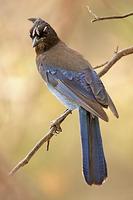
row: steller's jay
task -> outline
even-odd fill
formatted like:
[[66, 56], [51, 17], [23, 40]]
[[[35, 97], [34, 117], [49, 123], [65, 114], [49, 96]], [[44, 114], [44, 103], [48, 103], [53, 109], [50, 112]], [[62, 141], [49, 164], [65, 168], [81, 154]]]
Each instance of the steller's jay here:
[[110, 108], [114, 115], [118, 118], [118, 114], [116, 109], [112, 101], [99, 77], [87, 60], [84, 59], [82, 55], [70, 48], [63, 42], [59, 38], [57, 34], [53, 28], [49, 24], [43, 20], [39, 18], [30, 18], [29, 20], [33, 22], [33, 26], [30, 31], [30, 36], [32, 40], [32, 46], [35, 47], [36, 55], [36, 62], [38, 70], [49, 89], [69, 110], [79, 109], [80, 126], [81, 138], [82, 143], [83, 163], [83, 172], [86, 182], [90, 185], [94, 184], [99, 185], [106, 179], [107, 175], [107, 169], [105, 157], [104, 155], [102, 141], [99, 124], [99, 118], [107, 122], [108, 118], [103, 108]]

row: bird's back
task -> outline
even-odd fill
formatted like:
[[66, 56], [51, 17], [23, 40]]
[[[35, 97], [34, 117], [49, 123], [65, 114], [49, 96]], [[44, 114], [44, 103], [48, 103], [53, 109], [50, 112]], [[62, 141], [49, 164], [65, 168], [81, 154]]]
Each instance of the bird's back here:
[[83, 56], [76, 51], [70, 48], [64, 43], [61, 41], [59, 41], [55, 46], [51, 48], [47, 51], [37, 55], [36, 62], [37, 60], [37, 65], [41, 64], [40, 61], [43, 62], [43, 65], [55, 66], [62, 67], [67, 70], [78, 71], [76, 72], [81, 71], [85, 69], [92, 69], [92, 68], [88, 61], [83, 58]]

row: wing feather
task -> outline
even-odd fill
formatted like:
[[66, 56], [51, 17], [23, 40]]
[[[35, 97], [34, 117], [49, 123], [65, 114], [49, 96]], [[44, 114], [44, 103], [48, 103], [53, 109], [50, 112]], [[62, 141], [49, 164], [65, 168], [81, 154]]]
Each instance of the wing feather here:
[[97, 103], [97, 101], [87, 98], [85, 97], [87, 96], [83, 96], [85, 95], [80, 92], [82, 91], [80, 91], [69, 82], [71, 81], [66, 80], [62, 80], [60, 81], [79, 98], [76, 99], [76, 103], [78, 104], [89, 112], [90, 112], [95, 115], [99, 117], [105, 121], [108, 121], [108, 117], [107, 115], [100, 104]]
[[[74, 73], [70, 73], [70, 70], [67, 74], [67, 71], [61, 71], [49, 68], [47, 71], [48, 80], [50, 81], [50, 84], [52, 84], [56, 81], [59, 83], [55, 86], [56, 85], [52, 85], [63, 95], [71, 101], [73, 101], [78, 105], [82, 107], [93, 114], [99, 117], [105, 121], [108, 121], [108, 118], [105, 112], [102, 107], [96, 100], [90, 88], [88, 88], [88, 84], [86, 89], [86, 87], [82, 87], [84, 86], [83, 83], [81, 85], [81, 80], [77, 82], [77, 78], [75, 78], [75, 71]], [[81, 76], [81, 73], [78, 77], [79, 80]], [[89, 90], [90, 94], [88, 93], [87, 89]], [[76, 73], [76, 77], [77, 76], [78, 73]], [[69, 76], [69, 77], [66, 76], [70, 75]], [[83, 80], [83, 77], [82, 78]]]

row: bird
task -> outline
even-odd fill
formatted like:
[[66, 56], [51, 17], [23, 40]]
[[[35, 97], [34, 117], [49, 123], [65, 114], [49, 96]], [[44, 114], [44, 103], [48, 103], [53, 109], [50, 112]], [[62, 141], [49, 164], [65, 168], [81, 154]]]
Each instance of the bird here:
[[83, 171], [84, 179], [88, 185], [100, 185], [104, 182], [107, 177], [107, 166], [103, 148], [102, 140], [99, 122], [99, 118], [107, 122], [109, 121], [108, 117], [104, 109], [109, 107], [115, 117], [119, 117], [117, 110], [111, 98], [107, 92], [100, 78], [91, 65], [81, 54], [67, 46], [59, 37], [56, 32], [49, 23], [44, 20], [40, 18], [28, 18], [33, 24], [29, 32], [32, 40], [32, 46], [35, 50], [36, 54], [36, 63], [38, 70], [42, 77], [48, 88], [57, 98], [60, 101], [70, 110], [75, 110], [76, 108], [79, 112], [79, 118], [81, 138], [82, 149]]

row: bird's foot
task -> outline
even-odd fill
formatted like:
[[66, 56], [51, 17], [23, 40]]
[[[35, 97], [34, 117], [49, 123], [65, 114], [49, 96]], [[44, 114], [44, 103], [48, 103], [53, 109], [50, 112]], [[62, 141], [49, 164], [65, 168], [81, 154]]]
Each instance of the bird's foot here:
[[54, 128], [53, 127], [55, 128], [55, 133], [58, 134], [63, 131], [62, 130], [62, 129], [60, 125], [60, 119], [56, 119], [56, 120], [51, 121], [51, 125], [50, 128]]
[[55, 129], [55, 133], [58, 134], [61, 132], [62, 132], [61, 123], [65, 120], [68, 115], [72, 113], [72, 111], [67, 109], [62, 115], [55, 120], [52, 121], [51, 124], [50, 128], [54, 127]]

